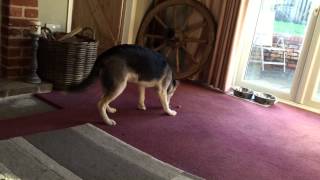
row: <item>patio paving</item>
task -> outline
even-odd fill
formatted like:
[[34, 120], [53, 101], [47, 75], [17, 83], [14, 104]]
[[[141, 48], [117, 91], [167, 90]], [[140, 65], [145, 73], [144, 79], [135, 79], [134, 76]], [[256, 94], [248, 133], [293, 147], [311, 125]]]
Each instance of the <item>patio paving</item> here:
[[290, 88], [292, 84], [294, 74], [294, 70], [290, 69], [287, 69], [285, 73], [281, 67], [275, 67], [269, 68], [271, 67], [266, 67], [264, 71], [262, 71], [260, 63], [249, 63], [245, 77], [245, 80], [247, 80], [254, 84], [259, 85], [266, 87], [272, 87], [273, 89], [277, 89], [281, 91], [288, 92], [290, 91]]
[[[264, 71], [262, 71], [261, 64], [259, 63], [249, 63], [245, 77], [245, 80], [247, 80], [251, 83], [261, 86], [266, 87], [272, 87], [273, 89], [277, 89], [284, 92], [290, 92], [290, 90], [293, 80], [295, 70], [287, 68], [285, 73], [281, 67], [266, 67]], [[320, 101], [320, 85], [318, 85], [316, 92], [316, 96], [315, 98]]]

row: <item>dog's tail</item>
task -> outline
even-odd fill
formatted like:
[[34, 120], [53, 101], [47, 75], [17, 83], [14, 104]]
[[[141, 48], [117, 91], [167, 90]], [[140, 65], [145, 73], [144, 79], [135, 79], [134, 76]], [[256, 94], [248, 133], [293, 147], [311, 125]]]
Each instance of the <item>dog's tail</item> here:
[[77, 92], [82, 91], [89, 87], [92, 83], [93, 84], [99, 75], [100, 69], [100, 58], [97, 58], [96, 62], [94, 64], [90, 73], [80, 84], [74, 85], [71, 86], [67, 88], [67, 91], [70, 92]]

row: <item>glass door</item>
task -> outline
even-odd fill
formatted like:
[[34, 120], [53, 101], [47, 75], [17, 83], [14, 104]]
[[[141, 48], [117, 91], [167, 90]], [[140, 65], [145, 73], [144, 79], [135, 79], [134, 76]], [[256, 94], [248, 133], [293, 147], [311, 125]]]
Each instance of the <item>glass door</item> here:
[[301, 77], [304, 72], [307, 57], [313, 36], [316, 36], [314, 10], [319, 4], [319, 0], [263, 0], [259, 1], [254, 1], [255, 5], [249, 5], [248, 10], [251, 17], [247, 18], [247, 24], [248, 30], [242, 43], [251, 45], [243, 50], [235, 84], [244, 87], [263, 92], [271, 93], [283, 99], [294, 100], [297, 98], [296, 94], [300, 87]]

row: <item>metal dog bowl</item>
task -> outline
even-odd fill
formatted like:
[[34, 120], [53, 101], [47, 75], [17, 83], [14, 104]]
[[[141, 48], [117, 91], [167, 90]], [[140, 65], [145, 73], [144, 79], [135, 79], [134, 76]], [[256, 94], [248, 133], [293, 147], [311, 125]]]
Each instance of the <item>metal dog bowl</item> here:
[[270, 94], [257, 92], [255, 93], [254, 94], [254, 98], [253, 100], [258, 103], [260, 104], [267, 105], [272, 105], [276, 103], [277, 99], [276, 97]]
[[253, 93], [253, 91], [247, 88], [239, 87], [234, 87], [233, 90], [233, 94], [238, 97], [246, 99], [250, 99], [248, 100], [252, 99]]

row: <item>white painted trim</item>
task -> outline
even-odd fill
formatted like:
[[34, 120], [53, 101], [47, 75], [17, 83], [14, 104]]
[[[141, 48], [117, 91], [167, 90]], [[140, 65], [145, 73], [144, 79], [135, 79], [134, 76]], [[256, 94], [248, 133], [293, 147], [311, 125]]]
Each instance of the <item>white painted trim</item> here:
[[320, 102], [315, 100], [315, 96], [318, 89], [318, 84], [320, 80], [320, 60], [319, 62], [320, 56], [320, 18], [319, 14], [320, 7], [318, 7], [318, 8], [314, 13], [316, 18], [316, 22], [314, 34], [311, 43], [310, 49], [312, 53], [308, 55], [307, 63], [308, 62], [306, 69], [309, 71], [305, 71], [302, 77], [306, 80], [302, 82], [305, 83], [301, 86], [305, 87], [303, 92], [303, 103], [309, 106], [315, 107], [320, 109]]
[[71, 32], [72, 24], [72, 18], [73, 8], [74, 0], [68, 0], [68, 4], [67, 17], [66, 31], [69, 32]]
[[318, 16], [319, 15], [312, 15], [310, 18], [306, 33], [305, 39], [303, 44], [303, 48], [298, 62], [294, 78], [293, 80], [291, 96], [293, 97], [293, 101], [303, 104], [304, 102], [310, 76], [309, 73], [313, 64], [312, 59], [315, 49], [315, 43], [316, 45], [315, 39], [317, 39], [317, 31], [316, 27]]
[[127, 0], [126, 9], [124, 17], [124, 23], [122, 37], [122, 43], [134, 44], [136, 42], [136, 38], [139, 31], [140, 26], [146, 13], [152, 5], [152, 1], [150, 0]]
[[318, 108], [314, 108], [306, 105], [300, 104], [287, 100], [283, 99], [279, 99], [279, 102], [295, 107], [309, 111], [320, 114], [320, 109]]
[[133, 44], [134, 42], [134, 28], [135, 24], [134, 24], [136, 16], [137, 5], [138, 1], [136, 0], [126, 0], [125, 10], [125, 14], [123, 27], [121, 43], [124, 44]]

